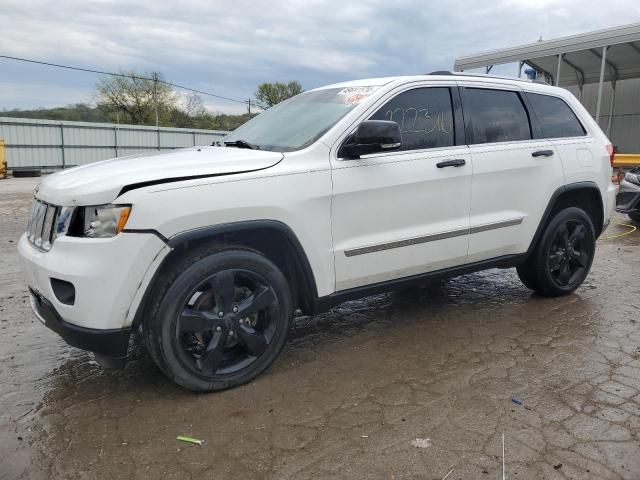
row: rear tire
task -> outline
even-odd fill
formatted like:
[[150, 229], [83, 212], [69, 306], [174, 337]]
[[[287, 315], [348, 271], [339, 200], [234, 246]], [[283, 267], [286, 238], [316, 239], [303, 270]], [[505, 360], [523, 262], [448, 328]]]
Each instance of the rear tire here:
[[542, 236], [528, 260], [523, 264], [517, 267], [519, 277], [526, 286], [541, 295], [552, 297], [570, 294], [580, 286], [588, 274], [595, 254], [595, 231], [590, 218], [583, 210], [575, 207], [569, 207], [557, 213], [545, 228]]
[[150, 309], [145, 321], [144, 332], [148, 350], [159, 368], [172, 380], [182, 386], [195, 391], [213, 391], [226, 389], [251, 381], [271, 365], [284, 346], [292, 323], [293, 311], [291, 292], [285, 277], [275, 264], [258, 252], [240, 247], [215, 247], [184, 257], [156, 282], [150, 303]]

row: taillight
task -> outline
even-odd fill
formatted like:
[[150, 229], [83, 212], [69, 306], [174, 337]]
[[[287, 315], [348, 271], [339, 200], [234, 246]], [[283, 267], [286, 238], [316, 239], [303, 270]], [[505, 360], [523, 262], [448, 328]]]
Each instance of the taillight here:
[[612, 144], [607, 144], [606, 147], [607, 152], [609, 156], [611, 168], [612, 167], [614, 166], [614, 162], [615, 154], [614, 148]]

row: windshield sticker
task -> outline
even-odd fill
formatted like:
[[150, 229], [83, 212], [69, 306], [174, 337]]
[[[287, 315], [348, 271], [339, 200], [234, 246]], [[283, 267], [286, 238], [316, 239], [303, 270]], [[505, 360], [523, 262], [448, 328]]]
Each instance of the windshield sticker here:
[[360, 103], [367, 96], [361, 95], [350, 95], [352, 96], [345, 97], [344, 102], [347, 104], [354, 105]]
[[344, 101], [345, 103], [354, 105], [359, 103], [368, 96], [372, 94], [378, 87], [374, 86], [363, 86], [361, 87], [348, 87], [341, 90], [337, 95], [344, 96]]
[[365, 96], [369, 95], [375, 91], [379, 87], [373, 86], [364, 86], [360, 87], [349, 87], [345, 88], [338, 93], [338, 95], [346, 95], [350, 96], [355, 95], [361, 95]]

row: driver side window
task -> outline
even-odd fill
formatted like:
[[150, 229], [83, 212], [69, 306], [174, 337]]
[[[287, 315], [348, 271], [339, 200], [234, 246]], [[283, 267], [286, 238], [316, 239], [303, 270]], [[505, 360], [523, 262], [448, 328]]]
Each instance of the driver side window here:
[[455, 145], [454, 138], [453, 113], [450, 89], [446, 87], [429, 87], [409, 90], [399, 94], [388, 102], [372, 116], [370, 120], [390, 120], [398, 123], [402, 136], [402, 151], [416, 150], [447, 147]]

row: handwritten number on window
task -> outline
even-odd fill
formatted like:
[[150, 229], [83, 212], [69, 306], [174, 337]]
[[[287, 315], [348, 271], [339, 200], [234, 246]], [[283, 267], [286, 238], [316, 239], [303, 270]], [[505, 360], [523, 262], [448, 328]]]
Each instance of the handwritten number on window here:
[[396, 108], [387, 111], [384, 116], [387, 120], [394, 121], [399, 124], [402, 133], [406, 133], [423, 134], [427, 135], [432, 134], [449, 134], [451, 130], [451, 124], [445, 117], [445, 112], [439, 112], [433, 115], [427, 108], [419, 109], [411, 107], [409, 108]]

